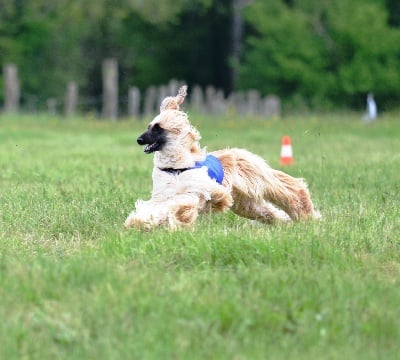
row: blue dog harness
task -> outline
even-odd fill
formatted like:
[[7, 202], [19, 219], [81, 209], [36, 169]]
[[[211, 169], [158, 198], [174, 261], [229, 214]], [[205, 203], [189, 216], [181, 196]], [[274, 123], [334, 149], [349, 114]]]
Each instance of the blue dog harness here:
[[188, 168], [179, 169], [169, 168], [160, 168], [160, 170], [170, 173], [179, 174], [185, 171], [198, 168], [207, 167], [208, 174], [210, 178], [216, 180], [221, 185], [224, 177], [224, 171], [221, 163], [219, 159], [212, 155], [207, 155], [205, 160], [203, 161], [196, 162], [194, 167]]
[[224, 177], [224, 172], [223, 168], [219, 159], [212, 155], [207, 155], [205, 160], [204, 161], [196, 162], [194, 168], [201, 168], [204, 166], [208, 167], [207, 168], [209, 177], [215, 180], [221, 185]]

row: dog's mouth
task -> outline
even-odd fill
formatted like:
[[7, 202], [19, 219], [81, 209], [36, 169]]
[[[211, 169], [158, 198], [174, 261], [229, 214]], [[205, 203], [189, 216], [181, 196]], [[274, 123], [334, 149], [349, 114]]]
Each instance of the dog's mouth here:
[[160, 150], [163, 144], [162, 142], [155, 142], [151, 144], [149, 144], [144, 148], [144, 152], [148, 154], [152, 153], [156, 151]]

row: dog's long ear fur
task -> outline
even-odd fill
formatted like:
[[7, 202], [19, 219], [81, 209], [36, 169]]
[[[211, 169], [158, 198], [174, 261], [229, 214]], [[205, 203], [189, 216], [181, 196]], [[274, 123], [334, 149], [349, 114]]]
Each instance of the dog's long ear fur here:
[[191, 142], [190, 149], [191, 153], [193, 154], [197, 154], [202, 153], [199, 143], [199, 141], [201, 138], [200, 134], [197, 129], [192, 126], [191, 125], [190, 130], [188, 133]]
[[170, 109], [175, 110], [179, 110], [179, 106], [183, 103], [187, 94], [187, 85], [183, 85], [179, 90], [177, 96], [173, 97], [166, 97], [162, 102], [160, 108], [160, 112], [162, 112], [165, 110]]

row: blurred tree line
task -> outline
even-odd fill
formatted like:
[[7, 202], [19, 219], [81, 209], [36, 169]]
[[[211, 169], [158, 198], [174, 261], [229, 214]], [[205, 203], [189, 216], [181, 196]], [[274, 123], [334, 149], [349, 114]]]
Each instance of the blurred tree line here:
[[[394, 0], [122, 0], [103, 0], [89, 1], [67, 0], [0, 0], [0, 64], [14, 62], [18, 66], [23, 98], [32, 95], [45, 99], [49, 97], [63, 97], [67, 81], [74, 80], [79, 84], [81, 97], [98, 98], [101, 94], [101, 63], [105, 58], [114, 57], [119, 61], [120, 94], [127, 93], [128, 87], [134, 85], [143, 90], [148, 86], [166, 83], [172, 78], [185, 80], [188, 84], [211, 85], [221, 88], [228, 94], [233, 90], [258, 89], [263, 95], [275, 94], [291, 104], [319, 108], [335, 106], [348, 107], [364, 106], [366, 93], [372, 91], [381, 105], [388, 107], [395, 106], [400, 94], [400, 0]], [[3, 81], [0, 77], [0, 101], [2, 96]]]

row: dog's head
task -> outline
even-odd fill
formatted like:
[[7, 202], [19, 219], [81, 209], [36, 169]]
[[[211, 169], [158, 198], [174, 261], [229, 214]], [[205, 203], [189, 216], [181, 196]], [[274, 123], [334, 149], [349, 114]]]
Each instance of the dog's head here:
[[169, 147], [180, 147], [195, 152], [199, 150], [198, 142], [200, 138], [198, 131], [191, 125], [185, 112], [179, 110], [179, 105], [183, 103], [186, 93], [187, 86], [180, 87], [177, 97], [168, 97], [164, 99], [160, 107], [160, 114], [155, 117], [150, 123], [147, 130], [137, 138], [138, 145], [146, 145], [144, 149], [144, 153], [152, 153], [157, 151], [161, 152]]

